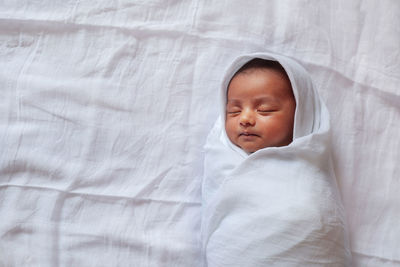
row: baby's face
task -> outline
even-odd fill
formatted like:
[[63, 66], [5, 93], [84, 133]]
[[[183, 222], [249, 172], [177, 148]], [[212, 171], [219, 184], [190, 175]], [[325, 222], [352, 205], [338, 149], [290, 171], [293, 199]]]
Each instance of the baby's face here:
[[232, 80], [228, 88], [226, 112], [226, 121], [225, 126], [227, 134], [232, 143], [233, 143], [248, 153], [251, 153], [266, 147], [277, 147], [289, 145], [292, 142], [294, 118], [296, 103], [294, 98], [289, 80], [278, 71], [270, 69], [251, 69], [246, 72], [237, 74]]

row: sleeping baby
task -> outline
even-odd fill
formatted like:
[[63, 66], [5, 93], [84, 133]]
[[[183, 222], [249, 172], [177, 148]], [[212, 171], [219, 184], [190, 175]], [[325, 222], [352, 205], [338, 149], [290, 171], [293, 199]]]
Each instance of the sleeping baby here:
[[248, 62], [235, 73], [228, 86], [226, 109], [225, 129], [230, 141], [248, 153], [251, 153], [266, 147], [277, 147], [289, 145], [292, 141], [294, 116], [296, 104], [291, 87], [291, 85], [286, 73], [279, 63], [275, 61], [269, 61], [257, 58]]
[[204, 266], [351, 266], [351, 257], [348, 241], [344, 211], [340, 199], [331, 160], [329, 115], [325, 106], [319, 97], [307, 72], [298, 63], [284, 56], [267, 53], [260, 53], [242, 56], [235, 60], [228, 70], [221, 88], [221, 115], [208, 136], [205, 148], [205, 160], [202, 193], [202, 244]]

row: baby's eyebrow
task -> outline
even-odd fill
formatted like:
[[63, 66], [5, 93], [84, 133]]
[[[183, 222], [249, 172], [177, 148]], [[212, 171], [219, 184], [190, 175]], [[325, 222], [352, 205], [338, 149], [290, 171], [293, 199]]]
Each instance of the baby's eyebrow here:
[[279, 102], [277, 98], [268, 96], [262, 96], [264, 97], [259, 97], [254, 99], [255, 102], [260, 103], [275, 103]]
[[[271, 104], [275, 104], [279, 103], [279, 100], [277, 98], [269, 96], [261, 96], [263, 97], [258, 97], [253, 99], [253, 103], [254, 102], [258, 104], [263, 103]], [[234, 104], [232, 105], [240, 104], [242, 102], [241, 99], [228, 99], [227, 102], [227, 104]]]
[[228, 103], [231, 104], [239, 104], [241, 102], [240, 99], [228, 99], [227, 101], [227, 105]]
[[278, 104], [280, 103], [280, 99], [276, 97], [266, 96], [262, 97], [259, 97], [254, 99], [254, 102], [257, 104]]

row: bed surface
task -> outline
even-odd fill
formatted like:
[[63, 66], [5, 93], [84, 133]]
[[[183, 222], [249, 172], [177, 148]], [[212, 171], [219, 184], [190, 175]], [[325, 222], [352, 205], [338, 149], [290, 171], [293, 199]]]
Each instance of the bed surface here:
[[309, 70], [330, 112], [333, 135], [335, 169], [348, 218], [354, 266], [400, 266], [400, 164], [400, 49], [400, 1], [267, 1], [256, 6], [246, 1], [79, 1], [4, 1], [0, 9], [0, 266], [201, 266], [200, 239], [201, 180], [203, 169], [203, 146], [206, 136], [217, 116], [218, 88], [226, 67], [240, 54], [267, 50], [293, 57]]

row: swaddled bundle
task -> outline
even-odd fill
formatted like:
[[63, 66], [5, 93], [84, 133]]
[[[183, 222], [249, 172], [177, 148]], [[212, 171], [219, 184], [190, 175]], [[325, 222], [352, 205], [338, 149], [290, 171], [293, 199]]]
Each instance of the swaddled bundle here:
[[[204, 260], [209, 267], [218, 266], [350, 266], [351, 258], [348, 244], [344, 211], [340, 199], [331, 160], [329, 115], [325, 106], [320, 99], [307, 72], [296, 62], [283, 56], [263, 53], [242, 56], [235, 60], [225, 76], [221, 92], [221, 115], [208, 136], [205, 148], [205, 167], [202, 191], [203, 204], [202, 223], [202, 240]], [[295, 102], [295, 108], [290, 143], [273, 146], [264, 145], [264, 148], [253, 151], [245, 145], [261, 138], [257, 135], [251, 136], [246, 130], [237, 137], [244, 142], [234, 140], [226, 131], [226, 119], [231, 113], [236, 116], [235, 110], [227, 112], [227, 91], [234, 76], [244, 64], [256, 58], [279, 62], [290, 82]]]

